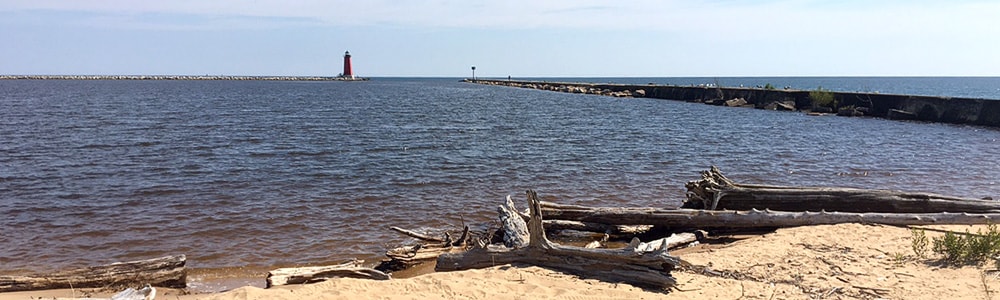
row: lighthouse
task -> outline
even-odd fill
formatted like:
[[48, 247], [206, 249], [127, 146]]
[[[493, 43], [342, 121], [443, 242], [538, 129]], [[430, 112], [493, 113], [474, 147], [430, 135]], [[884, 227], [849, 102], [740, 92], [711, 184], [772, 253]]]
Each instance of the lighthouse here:
[[344, 57], [343, 70], [342, 76], [345, 78], [350, 79], [354, 79], [353, 68], [352, 70], [351, 60], [351, 56], [349, 52], [350, 51], [345, 51]]

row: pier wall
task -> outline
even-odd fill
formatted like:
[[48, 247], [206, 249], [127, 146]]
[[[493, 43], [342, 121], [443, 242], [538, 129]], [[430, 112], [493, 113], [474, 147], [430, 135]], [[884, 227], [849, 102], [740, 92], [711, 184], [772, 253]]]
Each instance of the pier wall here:
[[[746, 103], [738, 106], [773, 109], [782, 109], [774, 103], [785, 103], [787, 108], [794, 104], [792, 109], [802, 111], [820, 111], [813, 107], [810, 91], [737, 87], [613, 84], [502, 80], [466, 80], [474, 83], [538, 89], [574, 93], [582, 93], [624, 97], [641, 97], [725, 105], [729, 99], [743, 99]], [[838, 104], [830, 113], [853, 116], [868, 116], [895, 119], [909, 119], [923, 121], [1000, 127], [1000, 100], [929, 96], [829, 91]], [[845, 109], [852, 110], [845, 113]]]

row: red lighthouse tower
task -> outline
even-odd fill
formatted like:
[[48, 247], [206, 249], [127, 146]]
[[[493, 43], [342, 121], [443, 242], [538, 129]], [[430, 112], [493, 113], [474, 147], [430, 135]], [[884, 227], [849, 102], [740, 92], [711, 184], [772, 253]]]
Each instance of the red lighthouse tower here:
[[344, 64], [343, 68], [344, 68], [342, 75], [343, 77], [353, 79], [354, 77], [353, 71], [351, 63], [351, 56], [349, 52], [350, 51], [345, 51], [344, 60]]

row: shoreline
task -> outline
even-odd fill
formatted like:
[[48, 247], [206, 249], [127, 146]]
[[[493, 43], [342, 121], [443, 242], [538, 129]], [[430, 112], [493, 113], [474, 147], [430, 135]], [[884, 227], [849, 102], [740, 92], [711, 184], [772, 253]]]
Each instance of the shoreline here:
[[0, 75], [0, 80], [206, 80], [251, 81], [368, 81], [370, 78], [362, 77], [322, 76], [253, 76], [231, 75]]
[[[671, 252], [695, 265], [706, 266], [725, 275], [712, 275], [689, 269], [677, 269], [671, 272], [678, 282], [677, 288], [668, 291], [642, 289], [631, 285], [583, 278], [565, 273], [527, 265], [504, 265], [463, 271], [418, 273], [411, 277], [397, 276], [385, 281], [347, 278], [337, 278], [319, 283], [273, 287], [268, 289], [252, 286], [243, 286], [220, 292], [201, 293], [190, 290], [158, 289], [158, 295], [165, 299], [191, 300], [196, 299], [234, 300], [239, 299], [510, 299], [545, 298], [584, 299], [821, 299], [980, 299], [993, 297], [1000, 282], [990, 266], [965, 265], [961, 266], [942, 265], [936, 254], [919, 259], [911, 248], [912, 236], [909, 228], [879, 225], [852, 224], [806, 226], [780, 229], [758, 235], [724, 237], [720, 240]], [[61, 297], [106, 297], [116, 292], [87, 289], [66, 289], [0, 293], [0, 300], [31, 299]], [[929, 238], [943, 235], [942, 231], [975, 232], [986, 225], [933, 225], [916, 227], [925, 229]]]

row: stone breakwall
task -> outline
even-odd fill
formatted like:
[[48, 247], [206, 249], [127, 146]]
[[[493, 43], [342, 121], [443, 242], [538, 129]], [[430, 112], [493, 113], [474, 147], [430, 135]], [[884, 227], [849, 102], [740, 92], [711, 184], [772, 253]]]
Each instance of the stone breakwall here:
[[866, 116], [886, 118], [1000, 127], [1000, 100], [909, 95], [824, 91], [818, 94], [824, 94], [833, 101], [820, 105], [813, 100], [815, 91], [737, 87], [693, 86], [612, 84], [502, 80], [464, 80], [473, 83], [545, 90], [562, 92], [601, 95], [619, 97], [639, 97], [696, 102], [715, 105], [777, 110], [801, 111], [816, 114], [828, 113], [843, 116]]
[[255, 80], [278, 81], [367, 81], [369, 78], [354, 77], [356, 78], [323, 76], [247, 76], [225, 75], [122, 75], [0, 75], [0, 80], [220, 80], [243, 81]]

